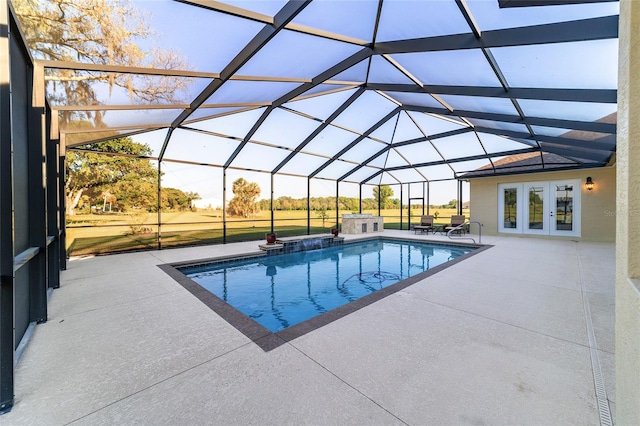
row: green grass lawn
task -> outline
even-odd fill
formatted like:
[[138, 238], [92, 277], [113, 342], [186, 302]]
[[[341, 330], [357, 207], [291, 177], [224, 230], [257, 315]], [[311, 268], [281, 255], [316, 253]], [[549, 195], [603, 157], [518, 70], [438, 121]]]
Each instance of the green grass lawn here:
[[[158, 213], [128, 214], [115, 214], [86, 214], [67, 217], [66, 239], [68, 256], [109, 253], [132, 250], [154, 249], [158, 247]], [[161, 216], [160, 240], [162, 248], [191, 245], [223, 243], [222, 212], [218, 210], [206, 211], [163, 212]], [[226, 242], [263, 240], [266, 233], [271, 231], [271, 223], [270, 212], [265, 211], [249, 219], [228, 217], [226, 227]], [[281, 237], [307, 234], [307, 211], [277, 211], [274, 215], [274, 231]], [[335, 211], [327, 211], [328, 218], [323, 222], [314, 211], [311, 215], [310, 234], [329, 233], [331, 228], [335, 226], [336, 216]], [[381, 212], [385, 219], [384, 228], [389, 229], [400, 229], [399, 210], [386, 210]], [[440, 214], [437, 223], [447, 223], [450, 216], [456, 213], [454, 209], [437, 209]], [[422, 211], [413, 210], [411, 223], [418, 223]], [[402, 228], [409, 229], [405, 209]], [[340, 215], [350, 213], [349, 211], [340, 211]], [[377, 215], [377, 211], [365, 212]]]

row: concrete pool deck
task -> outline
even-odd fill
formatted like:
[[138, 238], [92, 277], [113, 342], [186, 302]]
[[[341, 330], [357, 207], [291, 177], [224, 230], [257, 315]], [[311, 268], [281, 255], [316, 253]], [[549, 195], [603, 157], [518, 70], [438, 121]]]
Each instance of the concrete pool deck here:
[[[600, 424], [603, 398], [614, 412], [614, 309], [615, 253], [613, 244], [526, 238], [485, 236], [481, 242], [495, 246], [432, 276], [266, 353], [158, 268], [159, 264], [255, 252], [260, 241], [133, 253], [72, 260], [62, 275], [62, 285], [49, 296], [49, 322], [36, 326], [16, 369], [16, 401], [12, 411], [0, 417], [1, 425], [94, 425], [109, 424], [190, 425], [195, 424], [258, 425], [469, 424]], [[444, 236], [414, 235], [413, 231], [386, 231], [374, 234], [420, 240], [449, 240]], [[594, 381], [594, 365], [596, 382], [601, 369], [604, 388], [599, 392], [601, 411]], [[346, 240], [362, 237], [341, 234]]]

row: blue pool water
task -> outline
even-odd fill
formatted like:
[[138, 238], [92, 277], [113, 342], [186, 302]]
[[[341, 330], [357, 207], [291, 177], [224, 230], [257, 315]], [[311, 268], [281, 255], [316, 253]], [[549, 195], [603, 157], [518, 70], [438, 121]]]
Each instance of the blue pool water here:
[[469, 247], [380, 239], [346, 244], [336, 247], [272, 256], [263, 256], [228, 262], [180, 268], [182, 273], [235, 308], [273, 332], [281, 330], [360, 298], [472, 251], [474, 247]]

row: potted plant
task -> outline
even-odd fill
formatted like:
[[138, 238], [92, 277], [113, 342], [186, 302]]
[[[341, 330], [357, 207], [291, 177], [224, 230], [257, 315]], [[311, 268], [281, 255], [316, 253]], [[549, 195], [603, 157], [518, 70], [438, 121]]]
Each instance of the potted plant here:
[[270, 232], [271, 233], [266, 233], [265, 236], [268, 246], [269, 245], [275, 244], [277, 236], [276, 233]]
[[339, 233], [339, 232], [338, 228], [332, 228], [331, 231], [331, 235], [332, 233], [334, 237], [337, 237]]

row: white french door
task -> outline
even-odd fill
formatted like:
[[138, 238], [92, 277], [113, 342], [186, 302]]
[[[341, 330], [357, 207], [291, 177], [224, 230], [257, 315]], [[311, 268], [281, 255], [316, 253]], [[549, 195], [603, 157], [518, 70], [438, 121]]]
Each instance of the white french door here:
[[546, 235], [580, 236], [580, 180], [567, 180], [563, 181], [551, 181], [499, 184], [498, 211], [498, 231], [504, 233], [516, 233]]

